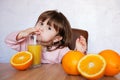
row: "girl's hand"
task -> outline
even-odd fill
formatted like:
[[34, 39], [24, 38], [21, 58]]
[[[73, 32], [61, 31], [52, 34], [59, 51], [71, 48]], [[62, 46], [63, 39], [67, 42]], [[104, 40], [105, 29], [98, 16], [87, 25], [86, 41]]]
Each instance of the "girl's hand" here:
[[16, 40], [18, 40], [22, 38], [25, 38], [31, 34], [34, 34], [39, 30], [37, 29], [33, 27], [34, 28], [29, 28], [20, 32], [17, 36]]
[[76, 39], [76, 50], [80, 51], [84, 53], [85, 53], [87, 49], [87, 45], [86, 40], [83, 36], [80, 36], [80, 37]]

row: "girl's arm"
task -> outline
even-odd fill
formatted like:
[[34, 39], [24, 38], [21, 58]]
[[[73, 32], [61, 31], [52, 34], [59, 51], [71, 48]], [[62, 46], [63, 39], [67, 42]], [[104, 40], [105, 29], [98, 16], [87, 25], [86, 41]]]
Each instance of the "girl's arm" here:
[[21, 46], [22, 42], [26, 39], [24, 38], [22, 38], [18, 40], [16, 39], [18, 35], [20, 32], [21, 31], [17, 32], [13, 32], [8, 35], [5, 39], [5, 44], [6, 42], [7, 46], [11, 47], [11, 48], [16, 50], [19, 51], [21, 50]]
[[5, 39], [5, 43], [10, 47], [18, 51], [26, 50], [26, 46], [28, 43], [28, 39], [27, 39], [30, 34], [34, 34], [38, 32], [38, 29], [34, 28], [29, 28], [18, 32], [14, 32], [8, 35]]

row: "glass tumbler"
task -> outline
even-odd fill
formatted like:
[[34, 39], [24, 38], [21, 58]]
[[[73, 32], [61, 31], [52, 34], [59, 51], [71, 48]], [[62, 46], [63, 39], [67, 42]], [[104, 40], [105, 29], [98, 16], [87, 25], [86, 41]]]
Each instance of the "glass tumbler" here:
[[28, 46], [28, 51], [32, 53], [33, 57], [33, 65], [32, 63], [33, 67], [40, 66], [41, 64], [41, 53], [42, 49], [41, 45], [37, 44], [36, 38], [38, 37], [35, 35], [30, 35], [29, 38], [29, 42], [27, 48]]

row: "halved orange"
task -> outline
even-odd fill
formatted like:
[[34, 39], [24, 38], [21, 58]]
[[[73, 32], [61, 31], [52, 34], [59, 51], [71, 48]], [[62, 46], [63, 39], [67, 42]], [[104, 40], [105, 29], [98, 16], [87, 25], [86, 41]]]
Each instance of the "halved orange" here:
[[31, 53], [27, 51], [23, 51], [19, 52], [16, 52], [18, 53], [14, 54], [10, 60], [11, 65], [18, 70], [23, 70], [27, 69], [32, 65], [32, 61], [33, 57]]
[[78, 67], [77, 65], [78, 70], [82, 76], [83, 76], [88, 79], [97, 79], [101, 78], [104, 74], [106, 66], [106, 62], [104, 58], [101, 56], [97, 54], [87, 54], [87, 55], [80, 59], [79, 63], [78, 61]]

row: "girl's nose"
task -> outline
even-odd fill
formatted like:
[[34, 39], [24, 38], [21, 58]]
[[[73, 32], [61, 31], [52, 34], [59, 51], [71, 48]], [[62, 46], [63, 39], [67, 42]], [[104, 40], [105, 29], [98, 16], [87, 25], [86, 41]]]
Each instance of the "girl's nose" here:
[[34, 32], [38, 35], [42, 33], [41, 32], [39, 28], [36, 28], [36, 32]]

